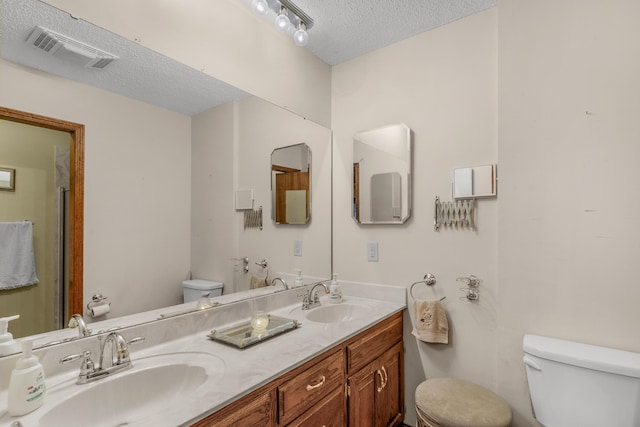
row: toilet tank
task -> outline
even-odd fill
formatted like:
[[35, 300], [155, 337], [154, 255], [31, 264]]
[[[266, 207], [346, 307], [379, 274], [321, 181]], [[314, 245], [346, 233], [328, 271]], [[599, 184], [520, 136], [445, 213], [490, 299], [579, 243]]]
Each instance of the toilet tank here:
[[182, 282], [183, 288], [183, 298], [185, 303], [198, 300], [200, 298], [205, 297], [209, 297], [209, 298], [222, 295], [223, 287], [223, 283], [214, 281], [199, 279], [190, 279]]
[[546, 427], [640, 427], [640, 354], [546, 337], [531, 335], [525, 335], [523, 342], [524, 361], [531, 398], [536, 419]]

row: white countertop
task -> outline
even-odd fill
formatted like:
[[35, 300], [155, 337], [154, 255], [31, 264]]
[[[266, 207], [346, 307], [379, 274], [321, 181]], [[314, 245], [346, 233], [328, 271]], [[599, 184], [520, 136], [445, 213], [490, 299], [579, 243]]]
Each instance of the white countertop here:
[[[139, 327], [131, 331], [125, 330], [121, 332], [128, 340], [139, 334], [147, 336], [146, 346], [130, 345], [131, 359], [135, 367], [137, 358], [141, 365], [152, 359], [147, 356], [176, 352], [192, 352], [213, 354], [223, 370], [198, 387], [196, 392], [186, 398], [176, 398], [174, 405], [145, 406], [145, 416], [139, 419], [105, 420], [96, 419], [91, 427], [112, 426], [114, 422], [128, 422], [127, 426], [188, 426], [300, 365], [406, 307], [406, 288], [351, 283], [343, 284], [344, 302], [364, 306], [367, 310], [366, 315], [346, 322], [320, 323], [309, 321], [292, 291], [247, 301], [206, 311], [164, 320]], [[106, 380], [100, 380], [84, 385], [74, 385], [79, 370], [77, 366], [58, 372], [54, 370], [58, 356], [73, 353], [72, 349], [43, 351], [42, 358], [46, 372], [49, 363], [54, 375], [47, 374], [47, 392], [44, 405], [36, 411], [21, 417], [11, 417], [6, 414], [6, 389], [0, 393], [0, 426], [10, 426], [13, 421], [19, 420], [23, 427], [36, 427], [57, 401], [73, 398], [73, 394]], [[295, 319], [301, 322], [300, 327], [244, 349], [240, 349], [210, 340], [206, 335], [212, 330], [249, 320], [251, 313], [259, 308], [273, 315]], [[73, 427], [74, 414], [70, 412], [67, 427]], [[322, 297], [322, 305], [330, 305], [327, 297]], [[184, 337], [186, 328], [192, 333]]]

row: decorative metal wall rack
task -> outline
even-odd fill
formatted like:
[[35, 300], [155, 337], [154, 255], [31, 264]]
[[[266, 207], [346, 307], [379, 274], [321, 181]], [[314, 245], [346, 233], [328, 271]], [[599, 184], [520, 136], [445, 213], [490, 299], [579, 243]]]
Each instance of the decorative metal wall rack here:
[[446, 226], [450, 227], [475, 229], [475, 199], [469, 199], [457, 200], [446, 202], [442, 202], [438, 196], [435, 197], [434, 222], [434, 227], [435, 231], [439, 231], [441, 226]]

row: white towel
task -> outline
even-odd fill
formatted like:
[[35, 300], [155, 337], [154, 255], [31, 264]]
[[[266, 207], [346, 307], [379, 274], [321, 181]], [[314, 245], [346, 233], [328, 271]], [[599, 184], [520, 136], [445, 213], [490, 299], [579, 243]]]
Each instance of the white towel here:
[[433, 343], [448, 344], [448, 323], [445, 311], [440, 301], [415, 300], [415, 325], [411, 333], [422, 341]]
[[26, 221], [20, 222], [0, 222], [0, 290], [16, 288], [24, 286], [34, 285], [39, 282], [36, 271], [35, 256], [33, 244], [33, 226], [31, 222]]

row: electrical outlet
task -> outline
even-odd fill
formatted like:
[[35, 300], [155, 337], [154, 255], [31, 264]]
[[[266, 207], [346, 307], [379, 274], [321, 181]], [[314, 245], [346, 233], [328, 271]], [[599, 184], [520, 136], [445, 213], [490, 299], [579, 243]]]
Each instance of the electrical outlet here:
[[369, 262], [378, 262], [379, 258], [378, 257], [378, 242], [369, 242], [367, 245], [367, 258]]
[[302, 257], [302, 241], [300, 240], [294, 240], [294, 256]]

